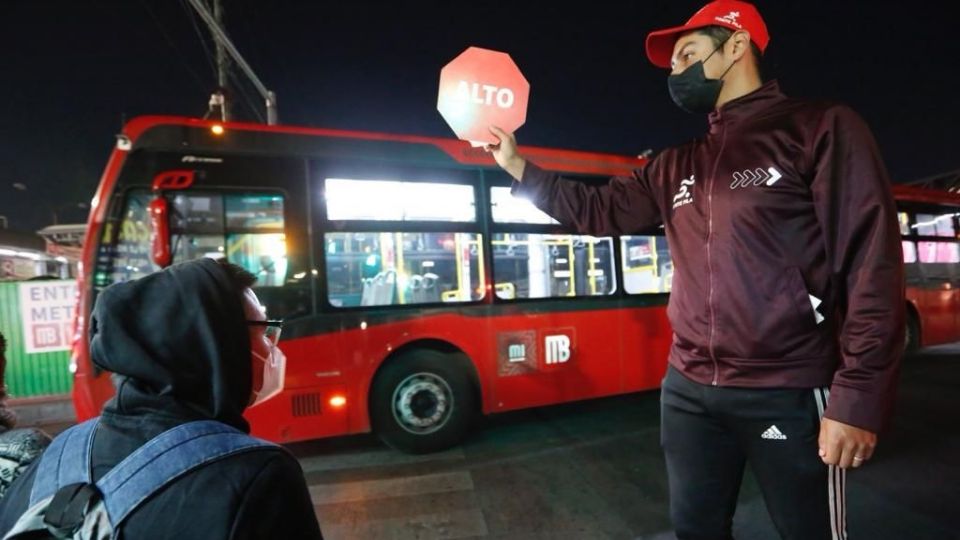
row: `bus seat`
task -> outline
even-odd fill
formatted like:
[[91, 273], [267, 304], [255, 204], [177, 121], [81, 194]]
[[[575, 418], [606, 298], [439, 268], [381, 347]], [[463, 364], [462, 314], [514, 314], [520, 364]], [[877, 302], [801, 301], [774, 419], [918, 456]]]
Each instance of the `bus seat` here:
[[362, 278], [362, 289], [360, 306], [369, 306], [374, 304], [375, 300], [376, 289], [375, 278]]
[[396, 270], [388, 270], [379, 273], [375, 278], [376, 282], [375, 305], [391, 305], [395, 303], [396, 285]]
[[504, 299], [508, 300], [516, 298], [516, 289], [514, 284], [510, 282], [506, 282], [504, 283], [497, 283], [495, 286], [495, 293], [498, 298]]
[[407, 286], [407, 303], [423, 303], [423, 276], [416, 274], [411, 276]]
[[425, 303], [433, 303], [442, 301], [441, 300], [440, 292], [438, 286], [439, 275], [432, 273], [427, 273], [423, 275], [421, 291], [420, 291], [422, 300], [421, 301]]

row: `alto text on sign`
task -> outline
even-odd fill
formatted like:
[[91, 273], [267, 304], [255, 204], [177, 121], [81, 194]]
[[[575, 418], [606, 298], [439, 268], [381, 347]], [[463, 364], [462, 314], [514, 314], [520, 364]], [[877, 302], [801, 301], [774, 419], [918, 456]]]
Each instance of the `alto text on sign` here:
[[501, 108], [508, 108], [512, 106], [515, 100], [513, 92], [508, 88], [499, 88], [495, 86], [477, 83], [469, 83], [466, 81], [460, 81], [458, 91], [460, 99], [465, 101], [468, 100], [473, 103], [488, 106], [495, 105]]

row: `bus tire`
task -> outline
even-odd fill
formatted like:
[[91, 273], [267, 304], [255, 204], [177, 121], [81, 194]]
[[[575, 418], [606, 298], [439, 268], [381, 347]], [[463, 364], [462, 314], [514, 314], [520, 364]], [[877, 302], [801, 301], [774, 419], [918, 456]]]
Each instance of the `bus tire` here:
[[920, 329], [918, 320], [916, 315], [911, 308], [907, 308], [905, 330], [905, 334], [904, 353], [914, 353], [920, 349]]
[[477, 409], [476, 392], [463, 362], [458, 362], [457, 354], [425, 349], [419, 349], [402, 353], [388, 362], [375, 377], [370, 392], [370, 415], [372, 431], [387, 445], [406, 453], [419, 454], [443, 450], [459, 444], [463, 439], [475, 416]]

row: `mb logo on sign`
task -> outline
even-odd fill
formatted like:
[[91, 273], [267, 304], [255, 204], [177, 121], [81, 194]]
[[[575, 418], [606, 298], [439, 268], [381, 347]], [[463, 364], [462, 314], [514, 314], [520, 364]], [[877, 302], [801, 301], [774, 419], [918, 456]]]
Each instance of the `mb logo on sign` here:
[[530, 86], [510, 57], [506, 53], [474, 47], [470, 47], [445, 66], [441, 71], [437, 109], [459, 138], [469, 141], [476, 146], [499, 142], [489, 131], [489, 126], [496, 126], [508, 132], [513, 132], [525, 122]]

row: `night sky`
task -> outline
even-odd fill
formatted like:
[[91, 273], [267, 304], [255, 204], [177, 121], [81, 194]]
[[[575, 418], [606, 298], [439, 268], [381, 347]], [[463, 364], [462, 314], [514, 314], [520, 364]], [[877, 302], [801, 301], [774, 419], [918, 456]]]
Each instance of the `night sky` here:
[[[453, 134], [435, 109], [439, 70], [471, 44], [510, 53], [532, 86], [527, 122], [516, 134], [521, 144], [634, 154], [683, 142], [705, 131], [706, 118], [687, 114], [673, 106], [666, 89], [666, 73], [648, 64], [642, 47], [647, 31], [682, 23], [702, 4], [688, 1], [581, 2], [576, 9], [558, 9], [559, 2], [409, 2], [225, 0], [227, 32], [266, 85], [278, 94], [280, 123], [449, 137]], [[12, 228], [35, 230], [50, 223], [55, 210], [61, 222], [85, 220], [86, 212], [74, 206], [90, 199], [123, 120], [142, 114], [203, 115], [216, 80], [206, 49], [213, 51], [208, 32], [184, 0], [2, 0], [0, 14], [0, 214], [8, 217]], [[790, 96], [834, 99], [852, 105], [872, 127], [894, 181], [903, 182], [960, 169], [960, 24], [946, 14], [952, 2], [772, 1], [757, 2], [772, 38], [766, 57], [769, 73]], [[262, 115], [262, 103], [251, 85], [243, 81], [235, 92], [237, 118], [257, 121], [254, 111], [242, 98], [245, 91]]]

